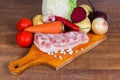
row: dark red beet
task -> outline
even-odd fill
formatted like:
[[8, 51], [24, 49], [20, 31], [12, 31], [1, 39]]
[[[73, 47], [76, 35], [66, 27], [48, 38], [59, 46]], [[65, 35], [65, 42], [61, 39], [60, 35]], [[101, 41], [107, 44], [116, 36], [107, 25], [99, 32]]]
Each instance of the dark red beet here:
[[100, 17], [105, 19], [107, 22], [107, 14], [104, 12], [96, 10], [93, 5], [91, 1], [89, 0], [88, 1], [92, 7], [93, 9], [93, 13], [90, 14], [89, 17], [92, 22], [95, 18], [96, 18]]
[[81, 7], [76, 7], [73, 11], [71, 15], [71, 19], [73, 23], [76, 23], [81, 21], [85, 19], [86, 17], [86, 11]]
[[92, 15], [92, 20], [99, 17], [104, 18], [107, 22], [107, 14], [101, 11], [94, 11]]

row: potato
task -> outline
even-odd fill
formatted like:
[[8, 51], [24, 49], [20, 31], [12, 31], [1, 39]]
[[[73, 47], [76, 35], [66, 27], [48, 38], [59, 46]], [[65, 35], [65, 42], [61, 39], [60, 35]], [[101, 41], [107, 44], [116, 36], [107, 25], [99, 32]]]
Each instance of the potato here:
[[39, 14], [34, 17], [33, 18], [33, 25], [38, 25], [43, 24], [42, 17], [43, 16]]
[[86, 11], [88, 17], [90, 13], [93, 12], [93, 11], [90, 6], [86, 4], [82, 4], [82, 5], [79, 6], [83, 8], [84, 8], [85, 12]]
[[86, 32], [87, 34], [91, 29], [91, 23], [88, 17], [87, 17], [82, 21], [77, 23], [73, 23], [78, 26], [79, 26], [79, 30], [82, 31]]

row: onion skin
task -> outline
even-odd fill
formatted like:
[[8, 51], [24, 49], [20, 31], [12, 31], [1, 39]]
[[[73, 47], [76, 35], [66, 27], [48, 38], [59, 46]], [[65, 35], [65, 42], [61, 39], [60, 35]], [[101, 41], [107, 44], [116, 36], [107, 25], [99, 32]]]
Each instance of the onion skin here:
[[95, 18], [92, 23], [92, 31], [96, 34], [105, 34], [108, 30], [108, 25], [107, 21], [103, 18]]

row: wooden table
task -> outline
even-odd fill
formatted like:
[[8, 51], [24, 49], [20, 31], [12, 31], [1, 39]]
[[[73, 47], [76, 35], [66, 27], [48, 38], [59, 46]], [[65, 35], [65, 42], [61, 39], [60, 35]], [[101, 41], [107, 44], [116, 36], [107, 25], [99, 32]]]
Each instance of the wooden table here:
[[[31, 19], [37, 14], [41, 14], [41, 6], [42, 0], [1, 0], [0, 3], [0, 80], [120, 80], [120, 17], [120, 5], [119, 7], [120, 0], [91, 0], [96, 8], [96, 9], [101, 10], [107, 13], [108, 15], [109, 30], [107, 34], [107, 40], [106, 40], [102, 43], [93, 49], [87, 52], [83, 55], [79, 57], [70, 63], [66, 65], [62, 68], [60, 70], [56, 71], [47, 66], [40, 65], [36, 66], [33, 67], [27, 70], [22, 74], [18, 76], [15, 76], [10, 73], [8, 69], [8, 65], [10, 61], [19, 59], [20, 58], [24, 56], [28, 52], [30, 48], [22, 48], [17, 45], [15, 41], [15, 37], [17, 33], [16, 26], [17, 21], [22, 18], [25, 17], [31, 18]], [[78, 0], [78, 5], [85, 3], [88, 4], [87, 0]]]

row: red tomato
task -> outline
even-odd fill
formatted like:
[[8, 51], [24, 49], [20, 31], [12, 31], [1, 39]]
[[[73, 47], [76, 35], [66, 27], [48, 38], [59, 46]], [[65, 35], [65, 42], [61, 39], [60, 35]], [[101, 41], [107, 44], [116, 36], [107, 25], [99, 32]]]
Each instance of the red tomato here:
[[16, 26], [18, 31], [22, 31], [23, 30], [27, 27], [28, 27], [32, 25], [32, 21], [28, 18], [23, 18], [19, 21], [18, 22]]
[[22, 31], [18, 33], [16, 37], [16, 41], [19, 46], [24, 47], [28, 47], [32, 44], [33, 40], [33, 34], [30, 32], [26, 31]]

